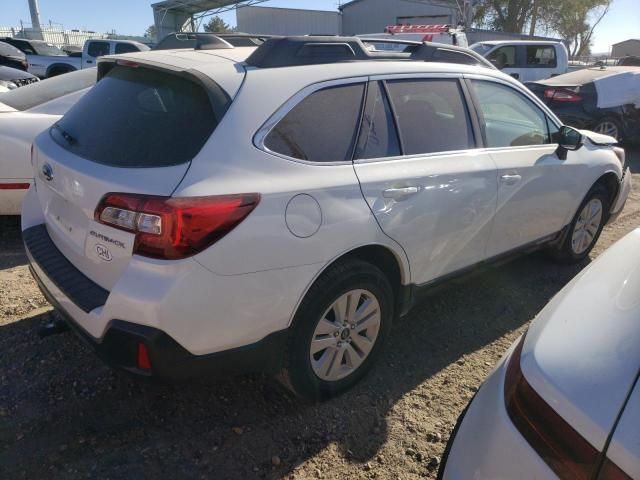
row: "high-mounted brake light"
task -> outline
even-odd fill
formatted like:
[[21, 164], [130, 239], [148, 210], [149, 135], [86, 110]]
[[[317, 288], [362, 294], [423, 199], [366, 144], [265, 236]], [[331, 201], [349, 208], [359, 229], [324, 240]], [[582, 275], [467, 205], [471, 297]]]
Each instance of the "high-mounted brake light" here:
[[[533, 389], [524, 376], [521, 369], [521, 355], [525, 337], [523, 337], [513, 352], [507, 367], [504, 390], [504, 395], [507, 412], [515, 427], [531, 446], [561, 480], [590, 480], [595, 478], [602, 454], [595, 448], [570, 425]], [[627, 475], [614, 464], [608, 460], [607, 468], [602, 470], [598, 480], [631, 480]]]
[[257, 205], [261, 197], [257, 193], [203, 197], [164, 197], [123, 193], [109, 193], [102, 198], [95, 212], [95, 220], [100, 223], [136, 234], [133, 253], [148, 257], [164, 259], [180, 259], [196, 254], [219, 240], [232, 230], [249, 215]]
[[583, 97], [572, 91], [567, 89], [557, 88], [547, 88], [544, 92], [544, 97], [551, 100], [558, 102], [579, 102], [583, 100]]

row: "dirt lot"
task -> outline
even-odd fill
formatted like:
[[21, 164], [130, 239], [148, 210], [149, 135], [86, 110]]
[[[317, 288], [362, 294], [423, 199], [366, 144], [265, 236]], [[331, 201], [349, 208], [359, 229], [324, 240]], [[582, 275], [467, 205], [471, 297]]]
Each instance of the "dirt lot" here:
[[[319, 405], [301, 404], [268, 378], [247, 377], [209, 385], [164, 385], [144, 383], [107, 368], [70, 333], [39, 340], [36, 331], [53, 313], [29, 275], [21, 244], [18, 220], [0, 219], [0, 479], [77, 478], [182, 478], [249, 479], [253, 478], [398, 479], [435, 478], [436, 467], [456, 418], [500, 356], [550, 298], [586, 265], [563, 267], [553, 264], [540, 252], [451, 284], [415, 308], [407, 319], [396, 325], [383, 360], [359, 386], [341, 397]], [[637, 187], [618, 222], [607, 227], [592, 256], [596, 256], [616, 240], [640, 224], [640, 175], [634, 175]], [[634, 172], [640, 173], [640, 150], [635, 149], [628, 160]]]

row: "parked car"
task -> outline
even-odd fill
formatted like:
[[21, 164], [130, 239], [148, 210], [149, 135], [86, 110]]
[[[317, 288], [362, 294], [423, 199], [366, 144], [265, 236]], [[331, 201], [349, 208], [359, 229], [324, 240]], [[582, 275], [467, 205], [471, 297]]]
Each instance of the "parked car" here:
[[25, 54], [13, 46], [6, 43], [0, 41], [0, 66], [6, 66], [12, 68], [20, 70], [27, 71], [28, 65]]
[[488, 478], [583, 479], [640, 479], [640, 348], [640, 268], [640, 228], [627, 235], [599, 257], [559, 292], [539, 314], [522, 337], [514, 343], [479, 390], [461, 417], [449, 441], [438, 479]]
[[[451, 25], [392, 25], [385, 28], [384, 33], [375, 33], [358, 35], [360, 38], [369, 40], [378, 38], [396, 40], [406, 40], [420, 42], [430, 42], [467, 47], [469, 46], [464, 28]], [[375, 46], [379, 50], [393, 50], [397, 51], [403, 49], [402, 44], [384, 43]]]
[[542, 81], [527, 83], [526, 86], [548, 105], [564, 123], [582, 129], [588, 129], [608, 135], [622, 142], [640, 142], [640, 67], [613, 67], [591, 67]]
[[0, 40], [16, 47], [26, 54], [29, 65], [29, 72], [41, 78], [48, 78], [84, 68], [90, 68], [96, 66], [96, 59], [103, 55], [126, 53], [149, 50], [147, 46], [138, 42], [126, 40], [86, 40], [81, 57], [70, 56], [55, 45], [44, 41], [7, 37]]
[[567, 47], [561, 42], [545, 41], [509, 41], [486, 41], [473, 44], [470, 48], [488, 59], [499, 69], [522, 82], [527, 82], [545, 79], [566, 73], [569, 67]]
[[4, 66], [0, 66], [0, 87], [3, 87], [6, 91], [15, 89], [38, 81], [38, 78], [22, 70]]
[[640, 56], [626, 56], [624, 57], [619, 59], [617, 63], [618, 66], [633, 66], [640, 67]]
[[62, 116], [96, 81], [96, 68], [71, 73], [63, 78], [49, 79], [18, 89], [0, 95], [0, 143], [2, 150], [0, 157], [0, 215], [19, 215], [23, 198], [32, 182], [33, 172], [30, 160], [30, 149], [35, 138], [39, 133], [48, 128]]
[[281, 371], [286, 384], [302, 396], [322, 399], [345, 390], [359, 380], [379, 357], [394, 318], [404, 315], [425, 288], [477, 265], [519, 251], [547, 247], [563, 262], [578, 262], [588, 255], [606, 222], [621, 211], [631, 186], [623, 150], [612, 146], [613, 138], [566, 128], [546, 106], [518, 82], [496, 70], [467, 48], [410, 42], [411, 53], [373, 52], [357, 37], [270, 38], [262, 46], [183, 51], [177, 57], [154, 51], [100, 59], [98, 84], [35, 142], [32, 160], [36, 182], [23, 201], [22, 232], [32, 270], [44, 293], [68, 321], [109, 363], [135, 373], [168, 378], [252, 370]]

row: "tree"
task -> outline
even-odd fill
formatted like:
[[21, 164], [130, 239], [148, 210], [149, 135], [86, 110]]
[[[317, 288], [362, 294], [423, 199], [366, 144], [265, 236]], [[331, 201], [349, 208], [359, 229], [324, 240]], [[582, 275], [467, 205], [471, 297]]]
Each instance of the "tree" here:
[[552, 29], [571, 43], [570, 56], [575, 57], [588, 53], [593, 38], [594, 30], [608, 12], [611, 4], [612, 0], [564, 0], [556, 5], [549, 14], [548, 20]]
[[233, 31], [233, 28], [229, 25], [221, 18], [218, 16], [213, 16], [207, 23], [203, 25], [204, 32], [219, 33], [228, 33]]
[[155, 24], [151, 24], [146, 30], [144, 34], [144, 37], [146, 37], [155, 41], [156, 39], [156, 29]]

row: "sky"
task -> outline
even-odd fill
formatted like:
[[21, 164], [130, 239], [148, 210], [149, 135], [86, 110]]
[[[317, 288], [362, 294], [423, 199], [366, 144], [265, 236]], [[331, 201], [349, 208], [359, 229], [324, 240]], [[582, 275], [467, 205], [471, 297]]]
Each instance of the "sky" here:
[[[111, 0], [107, 1], [87, 0], [39, 0], [42, 23], [52, 22], [63, 25], [67, 28], [79, 28], [102, 32], [115, 30], [117, 33], [131, 35], [142, 35], [148, 26], [154, 22], [149, 0]], [[607, 53], [612, 44], [630, 38], [640, 38], [640, 0], [614, 0], [610, 11], [596, 29], [592, 52], [597, 53]], [[30, 18], [27, 0], [0, 0], [0, 27], [18, 26], [20, 20], [30, 24]], [[335, 10], [339, 4], [338, 0], [270, 0], [262, 6]], [[235, 25], [235, 12], [228, 12], [222, 16], [227, 23]]]

